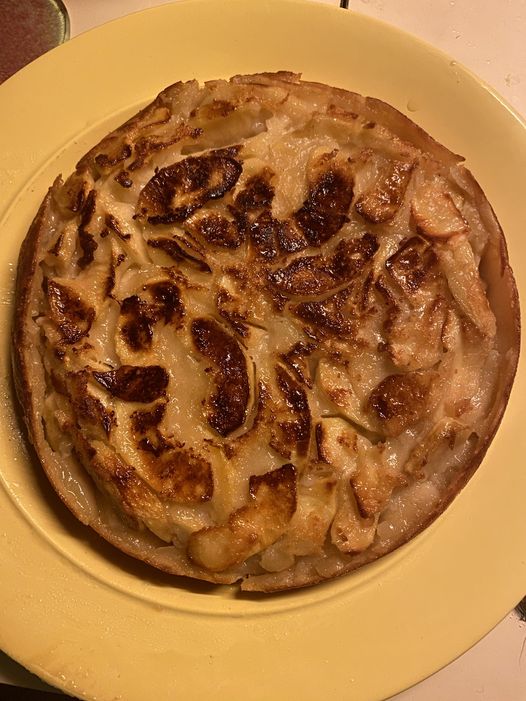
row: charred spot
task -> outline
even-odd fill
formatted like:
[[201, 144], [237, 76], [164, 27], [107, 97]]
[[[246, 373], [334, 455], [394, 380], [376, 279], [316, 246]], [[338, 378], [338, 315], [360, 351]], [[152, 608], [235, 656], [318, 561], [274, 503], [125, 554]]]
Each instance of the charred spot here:
[[47, 297], [50, 310], [50, 316], [57, 325], [63, 341], [67, 344], [75, 343], [88, 334], [95, 317], [95, 310], [84, 303], [79, 294], [64, 285], [45, 278], [43, 283], [44, 291]]
[[277, 422], [286, 440], [291, 445], [295, 445], [299, 454], [306, 455], [308, 451], [311, 429], [311, 415], [306, 392], [301, 386], [285, 369], [278, 365], [275, 369], [278, 387], [283, 396], [288, 407], [295, 416], [294, 420]]
[[82, 255], [77, 262], [79, 268], [84, 269], [94, 260], [94, 253], [98, 247], [95, 237], [91, 234], [80, 228], [78, 233], [80, 246], [82, 250]]
[[89, 193], [84, 201], [80, 210], [80, 227], [85, 227], [89, 225], [95, 213], [97, 204], [96, 199], [97, 195], [96, 190], [92, 189]]
[[[115, 255], [115, 253], [112, 253], [111, 260], [109, 266], [109, 271], [105, 283], [105, 287], [104, 291], [105, 297], [109, 297], [112, 293], [115, 286], [116, 274], [116, 270], [119, 265], [125, 260], [127, 254], [122, 253]], [[107, 229], [104, 231], [108, 231]]]
[[249, 284], [249, 277], [247, 269], [244, 265], [242, 266], [229, 266], [225, 268], [224, 272], [229, 276], [238, 282], [240, 287], [243, 289], [247, 289]]
[[126, 189], [133, 187], [133, 182], [127, 170], [121, 170], [113, 179], [122, 187]]
[[408, 404], [411, 404], [413, 397], [413, 391], [416, 387], [417, 391], [415, 399], [422, 400], [423, 396], [411, 378], [404, 375], [391, 375], [384, 379], [376, 388], [372, 393], [370, 399], [370, 404], [380, 419], [387, 420], [400, 415], [405, 411]]
[[228, 146], [223, 148], [217, 149], [212, 152], [212, 155], [217, 156], [223, 158], [236, 158], [239, 154], [243, 147], [240, 143], [236, 145]]
[[51, 370], [50, 375], [51, 385], [56, 392], [65, 396], [67, 396], [68, 392], [66, 384], [62, 375], [55, 372]]
[[172, 449], [172, 444], [165, 439], [160, 433], [159, 431], [154, 431], [152, 436], [145, 437], [139, 440], [137, 445], [140, 450], [151, 454], [158, 458], [165, 453]]
[[105, 284], [104, 293], [105, 298], [110, 296], [114, 288], [115, 284], [115, 267], [113, 259], [110, 263], [109, 272], [106, 278]]
[[278, 231], [282, 223], [274, 219], [269, 211], [265, 211], [253, 222], [250, 228], [250, 239], [260, 256], [267, 259], [272, 259], [277, 255], [278, 249], [278, 242], [277, 244]]
[[346, 289], [321, 301], [302, 302], [296, 305], [292, 306], [291, 311], [302, 320], [313, 326], [317, 333], [319, 331], [332, 335], [336, 335], [347, 336], [353, 333], [353, 325], [351, 321], [343, 312], [343, 308], [348, 295]]
[[272, 217], [270, 210], [265, 210], [250, 224], [250, 236], [252, 244], [260, 256], [267, 259], [273, 259], [281, 251], [288, 253], [292, 253], [300, 251], [307, 247], [308, 243], [301, 230], [289, 221], [276, 219]]
[[221, 435], [225, 436], [241, 426], [244, 420], [250, 393], [246, 363], [244, 355], [235, 339], [224, 331], [218, 323], [212, 319], [199, 318], [193, 321], [191, 328], [194, 344], [199, 352], [214, 363], [215, 367], [214, 378], [215, 390], [208, 400], [208, 407], [207, 418], [209, 425]]
[[431, 245], [419, 237], [413, 237], [401, 244], [398, 250], [386, 260], [385, 267], [392, 277], [409, 293], [413, 293], [419, 290], [422, 285], [436, 277], [437, 273], [437, 257]]
[[152, 303], [148, 303], [135, 294], [122, 301], [120, 313], [124, 320], [121, 326], [121, 334], [129, 347], [134, 351], [146, 350], [151, 347], [154, 326], [159, 320], [163, 320], [165, 324], [172, 323], [179, 329], [185, 312], [179, 289], [172, 281], [164, 281], [150, 285], [146, 289], [151, 293]]
[[179, 237], [166, 238], [162, 237], [147, 240], [147, 245], [153, 248], [161, 250], [176, 262], [187, 262], [203, 272], [211, 273], [211, 269], [203, 258], [203, 253], [187, 241]]
[[76, 172], [69, 176], [63, 186], [56, 195], [57, 201], [61, 208], [65, 209], [72, 213], [77, 213], [81, 211], [86, 201], [87, 196], [90, 189], [89, 183], [86, 181], [85, 176]]
[[128, 402], [149, 403], [164, 396], [169, 380], [168, 374], [164, 368], [158, 365], [144, 366], [136, 366], [124, 365], [116, 370], [101, 372], [93, 371], [93, 378], [113, 396]]
[[458, 400], [454, 403], [453, 408], [453, 412], [455, 417], [459, 418], [473, 409], [473, 402], [472, 398], [465, 398]]
[[276, 229], [276, 236], [280, 250], [286, 253], [293, 253], [298, 252], [306, 248], [309, 244], [302, 230], [289, 221], [280, 221]]
[[272, 173], [269, 169], [265, 169], [262, 173], [252, 176], [246, 183], [243, 189], [237, 195], [234, 202], [235, 207], [243, 211], [252, 211], [270, 207], [274, 196], [274, 189], [270, 183], [270, 178], [272, 177]]
[[127, 159], [132, 155], [132, 149], [130, 145], [126, 143], [115, 142], [107, 143], [107, 146], [113, 146], [113, 149], [109, 148], [107, 153], [100, 153], [95, 156], [95, 162], [98, 167], [103, 170], [107, 170], [110, 169], [118, 163]]
[[91, 190], [82, 208], [78, 231], [79, 243], [82, 251], [82, 255], [77, 262], [78, 266], [83, 269], [89, 265], [94, 259], [94, 253], [98, 246], [93, 235], [86, 230], [92, 220], [96, 210], [96, 190]]
[[133, 171], [137, 170], [143, 166], [148, 158], [153, 154], [176, 143], [186, 136], [191, 136], [191, 130], [185, 125], [181, 125], [171, 138], [165, 139], [155, 135], [142, 137], [137, 140], [134, 146], [134, 161], [128, 165], [128, 170]]
[[328, 170], [319, 177], [311, 188], [307, 198], [300, 209], [295, 213], [293, 218], [295, 222], [303, 232], [309, 244], [315, 246], [320, 246], [337, 233], [348, 220], [347, 213], [353, 197], [353, 187], [349, 178], [337, 170]]
[[105, 434], [109, 435], [111, 429], [114, 424], [116, 424], [116, 420], [113, 411], [108, 411], [104, 410], [102, 417], [102, 424]]
[[[180, 123], [176, 128], [169, 131], [170, 136], [166, 139], [165, 136], [154, 134], [144, 135], [144, 130], [142, 130], [143, 135], [135, 141], [133, 154], [134, 158], [133, 162], [128, 165], [128, 170], [133, 171], [142, 167], [149, 157], [153, 154], [178, 142], [186, 137], [195, 138], [195, 130], [191, 128], [185, 123]], [[170, 120], [171, 113], [170, 109], [166, 107], [162, 109], [164, 115], [161, 120], [152, 122], [144, 126], [151, 127], [166, 123]]]
[[359, 304], [360, 310], [363, 312], [370, 307], [370, 300], [372, 292], [374, 280], [374, 276], [371, 270], [363, 282], [363, 284], [360, 289], [360, 293]]
[[183, 443], [168, 440], [164, 437], [158, 427], [165, 415], [166, 403], [159, 403], [151, 411], [135, 411], [131, 416], [131, 424], [138, 449], [143, 453], [142, 460], [146, 463], [154, 488], [165, 498], [175, 501], [191, 503], [205, 501], [211, 498], [213, 491], [213, 475], [210, 463], [190, 449], [185, 449]]
[[209, 244], [232, 249], [237, 248], [244, 242], [244, 231], [235, 219], [231, 221], [218, 213], [212, 212], [200, 218], [192, 224], [192, 229], [206, 240]]
[[320, 421], [316, 424], [315, 431], [315, 439], [316, 443], [317, 453], [318, 460], [327, 464], [331, 464], [331, 459], [326, 453], [325, 445], [326, 441], [325, 433], [325, 429], [322, 421]]
[[275, 311], [281, 313], [285, 308], [289, 300], [287, 296], [275, 290], [269, 289], [270, 297]]
[[308, 344], [300, 341], [293, 345], [288, 352], [284, 353], [280, 356], [283, 361], [294, 373], [298, 381], [305, 384], [311, 388], [313, 383], [306, 360], [317, 347], [317, 344], [311, 343]]
[[142, 411], [138, 410], [132, 413], [130, 418], [132, 425], [132, 429], [135, 433], [144, 434], [149, 430], [158, 426], [164, 417], [166, 409], [166, 403], [158, 403], [152, 410], [146, 411]]
[[176, 446], [173, 443], [165, 439], [158, 427], [164, 416], [166, 408], [166, 403], [158, 403], [151, 411], [137, 411], [133, 412], [130, 418], [131, 426], [138, 449], [147, 454], [159, 458]]
[[153, 176], [140, 193], [137, 208], [138, 214], [145, 216], [152, 225], [182, 222], [208, 201], [222, 197], [234, 187], [242, 171], [241, 163], [230, 156], [231, 150], [219, 150], [203, 156], [185, 158], [170, 166], [161, 169]]
[[226, 289], [220, 288], [216, 296], [216, 306], [221, 317], [222, 317], [230, 324], [234, 331], [242, 337], [247, 337], [249, 333], [247, 325], [245, 323], [247, 314], [240, 312], [238, 308], [236, 308], [236, 300]]
[[339, 117], [346, 119], [349, 118], [355, 120], [360, 116], [354, 112], [346, 110], [340, 106], [331, 104], [327, 107], [327, 114], [332, 116]]
[[87, 342], [86, 342], [81, 345], [75, 345], [75, 346], [71, 348], [72, 353], [77, 354], [81, 354], [94, 349], [93, 345]]
[[391, 313], [395, 312], [398, 308], [397, 300], [395, 295], [386, 282], [385, 275], [379, 275], [376, 280], [374, 284], [375, 289], [379, 292], [385, 303], [389, 309]]
[[150, 290], [152, 297], [158, 308], [158, 312], [165, 324], [172, 323], [178, 328], [180, 327], [185, 314], [185, 309], [181, 298], [180, 289], [173, 283], [168, 281], [164, 281], [150, 285], [148, 289]]
[[115, 216], [111, 214], [107, 214], [105, 218], [105, 223], [109, 230], [115, 233], [121, 240], [126, 241], [131, 238], [131, 234], [127, 233], [123, 231], [122, 226]]
[[59, 255], [63, 240], [63, 233], [60, 233], [56, 240], [54, 244], [48, 251], [48, 253], [54, 256], [58, 256]]
[[126, 492], [129, 488], [133, 488], [133, 484], [135, 480], [135, 473], [132, 467], [127, 465], [122, 464], [117, 466], [116, 467], [109, 478], [119, 490], [124, 498], [126, 498]]
[[278, 386], [283, 395], [288, 406], [296, 413], [303, 414], [310, 413], [306, 394], [303, 388], [287, 373], [285, 369], [278, 365], [275, 368], [278, 382]]
[[157, 320], [157, 310], [137, 296], [133, 295], [123, 300], [120, 313], [125, 319], [120, 331], [122, 336], [130, 348], [135, 351], [146, 350], [150, 348], [153, 337], [153, 329], [154, 325]]
[[66, 390], [71, 402], [76, 416], [84, 423], [102, 428], [105, 434], [109, 435], [111, 428], [116, 424], [115, 413], [111, 410], [107, 410], [101, 401], [90, 393], [88, 387], [88, 383], [90, 375], [86, 369], [78, 372], [71, 372], [67, 374]]
[[86, 440], [86, 444], [82, 448], [82, 453], [75, 447], [73, 447], [72, 452], [75, 457], [82, 463], [84, 458], [90, 461], [95, 461], [97, 453], [95, 449]]

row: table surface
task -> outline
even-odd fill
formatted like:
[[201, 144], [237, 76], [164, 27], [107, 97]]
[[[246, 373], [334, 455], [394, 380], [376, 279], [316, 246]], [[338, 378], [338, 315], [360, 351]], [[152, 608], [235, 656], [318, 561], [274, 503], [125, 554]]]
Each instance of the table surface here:
[[[524, 31], [526, 27], [526, 0], [500, 0], [494, 3], [463, 0], [350, 0], [349, 5], [353, 10], [382, 20], [408, 31], [444, 51], [468, 68], [490, 85], [522, 116], [526, 117], [526, 52], [524, 48]], [[442, 701], [447, 698], [469, 701], [516, 701], [526, 698], [526, 624], [514, 610], [478, 644], [444, 669], [412, 688], [394, 697], [391, 701]], [[63, 0], [70, 16], [70, 37], [130, 12], [162, 4], [170, 0]], [[0, 652], [0, 698], [16, 699], [14, 693], [6, 692], [2, 683], [44, 691], [53, 690]], [[339, 0], [318, 0], [328, 4], [339, 5]], [[52, 698], [45, 694], [33, 698]]]

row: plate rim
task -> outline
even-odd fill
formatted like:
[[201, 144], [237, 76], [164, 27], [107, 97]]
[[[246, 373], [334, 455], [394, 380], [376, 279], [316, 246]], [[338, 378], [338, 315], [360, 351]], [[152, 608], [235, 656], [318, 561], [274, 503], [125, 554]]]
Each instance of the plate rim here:
[[[217, 4], [239, 7], [240, 13], [242, 7], [247, 7], [247, 2], [243, 0], [228, 0], [225, 2], [217, 3], [217, 0], [182, 0], [172, 5], [164, 5], [142, 11], [114, 21], [80, 36], [78, 39], [81, 39], [89, 45], [97, 41], [97, 37], [101, 35], [101, 32], [118, 33], [124, 33], [124, 27], [127, 25], [131, 26], [135, 24], [138, 16], [147, 23], [154, 24], [154, 16], [167, 16], [173, 13], [174, 17], [184, 11], [184, 7], [203, 5], [211, 6], [213, 1]], [[32, 76], [36, 73], [40, 72], [40, 68], [47, 64], [52, 65], [61, 63], [61, 56], [60, 51], [70, 45], [66, 44], [53, 51], [11, 78], [0, 89], [0, 96], [5, 93], [14, 91], [19, 84], [27, 83], [31, 83], [33, 79]], [[321, 11], [321, 14], [341, 12], [340, 8], [323, 4], [313, 3], [306, 3], [299, 0], [263, 0], [261, 5], [267, 8], [273, 8], [273, 11], [281, 11], [284, 15], [292, 9], [284, 10], [285, 5], [289, 8], [294, 8], [296, 13], [301, 6], [301, 12], [312, 12], [313, 16]], [[411, 43], [420, 45], [421, 49], [426, 52], [433, 52], [434, 55], [440, 57], [440, 61], [451, 60], [444, 53], [428, 44], [420, 39], [411, 35], [384, 22], [367, 17], [358, 13], [351, 12], [345, 13], [352, 17], [360, 16], [360, 22], [373, 26], [383, 25], [383, 32], [393, 33], [404, 38]], [[59, 674], [49, 674], [47, 670], [35, 663], [27, 659], [27, 655], [22, 652], [20, 657], [17, 655], [15, 649], [11, 652], [6, 645], [2, 645], [9, 655], [18, 660], [27, 667], [41, 676], [49, 682], [67, 691], [74, 693], [84, 693], [81, 689], [68, 686], [71, 680], [65, 679], [61, 679]], [[518, 122], [522, 129], [526, 129], [526, 124], [520, 115], [511, 107], [489, 86], [481, 81], [471, 72], [457, 63], [457, 66], [463, 80], [474, 81], [479, 86], [488, 91], [492, 99], [496, 100], [510, 115], [514, 119]], [[487, 633], [508, 611], [502, 611], [502, 613], [497, 615], [495, 611], [491, 617], [492, 621], [490, 627], [482, 626]], [[521, 385], [524, 385], [524, 362], [522, 361], [519, 366], [517, 378], [519, 379], [520, 374]], [[465, 649], [469, 647], [482, 637], [480, 633], [481, 628], [479, 627], [478, 632], [471, 635], [471, 642]], [[459, 652], [443, 662], [442, 666], [462, 653]], [[386, 587], [377, 583], [373, 586], [379, 591]], [[518, 383], [517, 380], [513, 394], [515, 398], [518, 393]], [[416, 683], [422, 676], [416, 674], [412, 683]], [[17, 516], [12, 515], [12, 523], [17, 523]], [[307, 7], [311, 4], [318, 9], [316, 11]], [[481, 478], [480, 479], [477, 473], [475, 481], [480, 482]], [[342, 22], [350, 22], [350, 21], [342, 17]], [[0, 501], [6, 496], [2, 493], [0, 496]], [[392, 693], [403, 688], [398, 686]], [[75, 49], [67, 48], [67, 51], [74, 52]], [[17, 198], [19, 195], [15, 192], [12, 197]], [[437, 529], [439, 531], [442, 527], [441, 522]], [[522, 564], [522, 570], [524, 573], [524, 561]], [[71, 43], [72, 46], [77, 39], [74, 39]], [[1, 636], [2, 642], [5, 639], [4, 635]], [[459, 505], [453, 508], [458, 511]], [[84, 698], [92, 698], [85, 694]], [[291, 624], [290, 616], [286, 615]], [[4, 347], [6, 339], [3, 337]], [[414, 563], [415, 553], [413, 553], [413, 561]], [[42, 168], [49, 167], [44, 164]], [[526, 531], [521, 535], [525, 537]], [[17, 180], [16, 174], [13, 181]], [[510, 607], [517, 603], [513, 602]], [[431, 672], [427, 671], [424, 676]], [[0, 551], [0, 558], [3, 556]], [[336, 608], [341, 604], [337, 603]], [[2, 387], [3, 392], [6, 387]], [[447, 512], [453, 507], [449, 507]], [[18, 514], [18, 519], [20, 519], [20, 514]], [[65, 56], [67, 52], [63, 52]], [[522, 138], [526, 138], [525, 134]], [[5, 356], [3, 361], [5, 364]], [[20, 526], [21, 530], [24, 526]], [[2, 143], [1, 136], [0, 143]]]

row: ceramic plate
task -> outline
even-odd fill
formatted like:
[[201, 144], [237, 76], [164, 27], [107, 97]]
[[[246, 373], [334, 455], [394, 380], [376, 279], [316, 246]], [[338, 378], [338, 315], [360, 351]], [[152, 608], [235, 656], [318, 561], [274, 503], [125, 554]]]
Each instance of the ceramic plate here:
[[379, 97], [401, 109], [452, 150], [463, 154], [492, 202], [505, 231], [520, 290], [524, 292], [526, 127], [490, 90], [453, 61], [423, 43], [382, 23], [331, 6], [285, 0], [185, 0], [121, 19], [77, 38], [28, 66], [0, 88], [0, 233], [1, 394], [0, 411], [0, 564], [1, 648], [47, 681], [81, 698], [103, 701], [192, 700], [217, 697], [248, 701], [330, 698], [377, 701], [415, 683], [455, 658], [489, 631], [523, 595], [526, 578], [526, 521], [524, 517], [526, 432], [523, 427], [521, 398], [525, 397], [526, 371], [522, 361], [505, 419], [480, 469], [455, 501], [433, 525], [403, 548], [355, 574], [309, 589], [271, 596], [240, 595], [232, 588], [193, 584], [158, 573], [112, 549], [72, 518], [48, 486], [25, 443], [13, 408], [9, 345], [13, 281], [19, 246], [46, 188], [59, 172], [67, 174], [87, 148], [172, 81], [192, 78], [207, 79], [254, 71], [285, 69], [300, 71], [306, 77]]

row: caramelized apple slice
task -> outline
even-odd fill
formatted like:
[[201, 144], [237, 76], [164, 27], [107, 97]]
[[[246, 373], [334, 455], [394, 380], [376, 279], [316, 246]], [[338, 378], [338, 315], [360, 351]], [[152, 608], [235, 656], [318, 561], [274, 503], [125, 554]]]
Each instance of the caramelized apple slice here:
[[468, 232], [468, 226], [461, 213], [457, 207], [444, 179], [436, 175], [432, 180], [424, 181], [417, 189], [411, 202], [411, 209], [417, 232], [425, 236], [441, 239], [445, 239]]
[[297, 507], [286, 532], [282, 538], [265, 550], [261, 558], [261, 565], [268, 571], [280, 571], [293, 565], [296, 557], [314, 555], [318, 555], [322, 553], [327, 534], [336, 511], [336, 480], [324, 474], [313, 474], [302, 480], [298, 486]]
[[[357, 378], [352, 376], [353, 370], [335, 364], [322, 358], [318, 366], [317, 383], [321, 389], [349, 420], [368, 431], [375, 432], [378, 428], [375, 420], [363, 408], [367, 395], [367, 386], [361, 386]], [[373, 378], [378, 372], [378, 367], [376, 363], [371, 369]], [[365, 369], [367, 364], [363, 363]]]
[[349, 478], [360, 515], [364, 518], [372, 517], [381, 512], [387, 503], [394, 487], [400, 479], [392, 459], [387, 461], [387, 449], [384, 443], [374, 444], [359, 434], [344, 420], [337, 418], [330, 418], [321, 420], [317, 426], [318, 451], [320, 458], [333, 467], [339, 474]]
[[399, 308], [392, 313], [386, 328], [386, 350], [394, 364], [401, 369], [410, 371], [430, 369], [443, 359], [445, 351], [443, 335], [448, 316], [449, 309], [444, 299], [439, 297], [414, 310], [408, 305], [403, 308]]
[[424, 468], [432, 458], [436, 457], [437, 454], [442, 455], [444, 451], [452, 450], [459, 436], [466, 440], [469, 428], [457, 420], [447, 417], [445, 417], [438, 422], [427, 436], [424, 441], [417, 444], [411, 452], [403, 468], [404, 472], [418, 479], [423, 479], [425, 475]]
[[278, 269], [269, 274], [269, 282], [282, 294], [306, 297], [315, 296], [326, 293], [345, 283], [349, 282], [361, 274], [366, 265], [374, 256], [379, 247], [375, 236], [365, 233], [361, 238], [343, 239], [339, 243], [330, 257], [321, 255], [301, 257], [297, 258], [284, 268]]
[[93, 376], [101, 386], [105, 388], [113, 397], [129, 402], [149, 403], [165, 395], [169, 380], [169, 375], [163, 367], [158, 365], [140, 366], [123, 365], [117, 369], [103, 372], [93, 371]]
[[341, 482], [338, 488], [338, 508], [331, 527], [331, 542], [343, 553], [353, 553], [362, 552], [373, 542], [378, 521], [378, 516], [365, 518], [361, 516], [355, 496], [350, 484]]
[[384, 433], [388, 436], [396, 436], [425, 417], [433, 409], [432, 391], [438, 380], [438, 374], [431, 370], [426, 371], [419, 371], [390, 375], [383, 379], [371, 393], [368, 402], [368, 411], [379, 423]]
[[313, 166], [309, 186], [308, 195], [300, 209], [294, 214], [294, 221], [305, 236], [310, 245], [319, 247], [337, 233], [348, 220], [348, 212], [353, 196], [353, 187], [351, 171], [347, 163], [332, 153], [321, 154]]
[[225, 524], [202, 529], [191, 535], [188, 544], [188, 554], [194, 563], [211, 571], [222, 571], [247, 559], [275, 542], [285, 531], [296, 509], [296, 470], [292, 464], [288, 464], [278, 469], [260, 476], [252, 476], [249, 481], [249, 503], [232, 513]]
[[94, 481], [101, 486], [111, 501], [118, 505], [124, 512], [129, 520], [137, 525], [144, 524], [161, 539], [167, 542], [171, 540], [170, 524], [167, 522], [165, 509], [157, 494], [141, 479], [134, 467], [121, 459], [111, 447], [101, 441], [88, 441], [79, 431], [71, 433], [76, 453], [83, 459], [83, 463]]
[[428, 288], [432, 285], [436, 286], [436, 282], [439, 275], [437, 256], [431, 243], [418, 236], [414, 236], [402, 242], [397, 251], [385, 260], [385, 268], [393, 280], [397, 282], [408, 296], [413, 296], [424, 288]]
[[245, 420], [250, 394], [250, 385], [246, 359], [240, 347], [235, 338], [225, 332], [215, 320], [211, 319], [200, 318], [193, 321], [191, 329], [195, 346], [200, 353], [214, 363], [216, 369], [214, 375], [215, 390], [208, 401], [207, 418], [209, 425], [222, 436], [226, 436], [241, 426]]
[[409, 180], [414, 166], [411, 162], [397, 161], [391, 161], [381, 170], [377, 180], [372, 187], [361, 195], [356, 201], [355, 209], [363, 218], [372, 223], [383, 223], [392, 220], [398, 211], [403, 201]]
[[88, 334], [95, 317], [95, 310], [86, 304], [80, 294], [70, 287], [52, 280], [45, 280], [44, 284], [50, 311], [49, 316], [54, 321], [65, 344], [75, 344]]
[[152, 225], [165, 224], [183, 221], [210, 200], [219, 198], [234, 187], [242, 171], [242, 166], [235, 158], [236, 148], [217, 151], [198, 157], [189, 157], [159, 170], [144, 187], [140, 194], [137, 205], [137, 215], [146, 217]]
[[357, 468], [357, 441], [358, 435], [349, 423], [343, 419], [339, 418], [326, 418], [319, 422], [316, 427], [316, 439], [319, 459], [332, 466], [336, 469], [338, 473], [351, 475]]
[[172, 237], [158, 237], [152, 238], [147, 241], [147, 245], [154, 249], [161, 250], [172, 260], [178, 263], [186, 262], [199, 270], [208, 273], [212, 271], [206, 260], [206, 256], [203, 250], [192, 241], [186, 237], [173, 235]]
[[279, 453], [287, 459], [291, 458], [293, 451], [298, 456], [304, 458], [307, 454], [309, 447], [311, 432], [311, 414], [307, 394], [301, 384], [295, 379], [280, 365], [276, 365], [275, 370], [276, 383], [280, 394], [280, 399], [275, 410], [275, 427], [272, 431], [271, 446]]
[[473, 251], [466, 236], [460, 236], [444, 244], [435, 247], [439, 258], [440, 264], [446, 276], [451, 293], [465, 316], [475, 325], [482, 335], [488, 338], [494, 338], [496, 331], [496, 324], [495, 317], [489, 306], [482, 283]]

